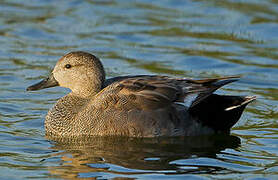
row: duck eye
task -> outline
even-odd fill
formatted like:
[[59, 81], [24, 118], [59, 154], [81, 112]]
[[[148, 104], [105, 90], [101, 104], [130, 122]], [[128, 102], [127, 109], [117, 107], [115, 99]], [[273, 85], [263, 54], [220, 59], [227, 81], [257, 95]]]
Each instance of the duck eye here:
[[70, 64], [66, 64], [65, 67], [65, 68], [70, 69], [72, 66]]

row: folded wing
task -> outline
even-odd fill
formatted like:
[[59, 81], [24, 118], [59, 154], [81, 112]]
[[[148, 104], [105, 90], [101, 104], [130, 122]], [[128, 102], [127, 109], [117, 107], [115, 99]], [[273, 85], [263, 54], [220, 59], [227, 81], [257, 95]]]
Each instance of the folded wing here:
[[128, 76], [124, 77], [120, 77], [108, 80], [105, 86], [101, 92], [99, 92], [94, 100], [98, 102], [97, 104], [103, 107], [114, 106], [115, 108], [127, 110], [137, 108], [135, 109], [149, 110], [162, 108], [169, 105], [173, 103], [178, 103], [182, 104], [188, 108], [193, 107], [210, 95], [216, 90], [221, 87], [227, 84], [235, 81], [240, 78], [236, 76], [210, 79], [195, 80], [189, 79], [180, 79], [170, 78], [166, 76]]

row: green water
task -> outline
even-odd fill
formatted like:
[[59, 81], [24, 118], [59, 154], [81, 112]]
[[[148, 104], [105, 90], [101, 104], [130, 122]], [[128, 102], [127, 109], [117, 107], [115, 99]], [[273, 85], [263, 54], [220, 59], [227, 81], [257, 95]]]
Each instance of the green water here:
[[[259, 178], [278, 179], [278, 17], [278, 0], [236, 0], [146, 1], [103, 0], [95, 1], [63, 1], [7, 0], [0, 2], [0, 179], [80, 179], [134, 178], [141, 179], [251, 179]], [[230, 136], [189, 137], [184, 139], [158, 139], [94, 138], [89, 141], [70, 145], [47, 140], [44, 136], [44, 116], [57, 99], [70, 92], [62, 88], [53, 88], [31, 93], [25, 91], [26, 87], [46, 76], [59, 58], [64, 54], [74, 50], [81, 50], [90, 52], [101, 58], [109, 77], [120, 75], [151, 74], [160, 74], [178, 77], [215, 77], [233, 75], [244, 75], [240, 81], [224, 87], [219, 93], [238, 95], [256, 95], [258, 100], [248, 106], [240, 121], [233, 128]]]

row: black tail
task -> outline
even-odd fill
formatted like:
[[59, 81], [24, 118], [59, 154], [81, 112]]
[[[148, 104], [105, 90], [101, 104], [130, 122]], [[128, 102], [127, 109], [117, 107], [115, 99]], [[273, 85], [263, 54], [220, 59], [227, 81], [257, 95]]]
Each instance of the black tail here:
[[202, 101], [191, 108], [189, 110], [190, 114], [198, 121], [204, 125], [214, 129], [215, 131], [219, 132], [229, 132], [230, 128], [238, 121], [241, 116], [241, 115], [247, 104], [248, 104], [256, 99], [256, 97], [254, 96], [248, 96], [244, 97], [238, 96], [230, 96], [222, 95], [212, 94]]

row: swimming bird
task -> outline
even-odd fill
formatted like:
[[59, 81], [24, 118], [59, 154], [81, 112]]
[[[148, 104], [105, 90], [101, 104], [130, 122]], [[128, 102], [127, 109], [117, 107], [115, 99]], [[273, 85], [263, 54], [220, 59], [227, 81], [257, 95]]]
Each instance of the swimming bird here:
[[95, 56], [86, 52], [78, 51], [69, 53], [60, 58], [48, 78], [27, 88], [28, 91], [33, 91], [58, 86], [69, 88], [71, 92], [57, 101], [55, 105], [50, 109], [45, 119], [45, 129], [48, 136], [66, 137], [87, 136], [119, 136], [142, 137], [175, 136], [190, 136], [219, 133], [229, 133], [231, 128], [239, 119], [247, 104], [256, 99], [256, 96], [236, 96], [218, 95], [213, 92], [223, 86], [238, 80], [239, 76], [234, 76], [196, 80], [188, 78], [175, 78], [166, 76], [152, 75], [121, 76], [108, 79], [105, 78], [105, 72], [101, 61]]

